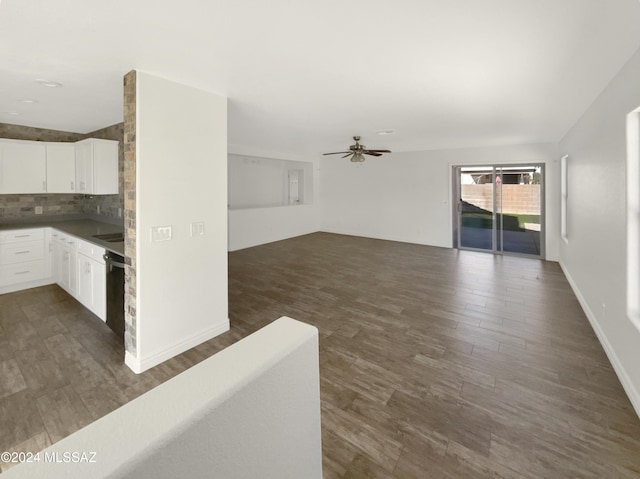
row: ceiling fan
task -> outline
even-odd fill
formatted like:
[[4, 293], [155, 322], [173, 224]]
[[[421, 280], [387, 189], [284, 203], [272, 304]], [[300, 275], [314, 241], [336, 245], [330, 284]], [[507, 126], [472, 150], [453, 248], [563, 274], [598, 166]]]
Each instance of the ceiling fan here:
[[384, 153], [391, 153], [391, 150], [376, 150], [366, 149], [366, 146], [359, 144], [360, 136], [353, 136], [354, 141], [355, 139], [355, 144], [350, 146], [349, 151], [326, 153], [323, 155], [346, 154], [341, 158], [345, 158], [351, 155], [350, 162], [363, 162], [365, 159], [363, 155], [380, 156]]

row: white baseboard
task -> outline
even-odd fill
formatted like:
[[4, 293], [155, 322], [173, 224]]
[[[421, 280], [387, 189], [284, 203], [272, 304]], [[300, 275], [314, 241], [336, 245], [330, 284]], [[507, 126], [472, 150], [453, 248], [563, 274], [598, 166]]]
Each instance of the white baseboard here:
[[228, 317], [227, 319], [216, 324], [199, 333], [177, 343], [159, 352], [144, 358], [137, 358], [125, 351], [125, 363], [134, 373], [139, 374], [173, 357], [223, 333], [229, 330], [230, 325]]
[[588, 319], [609, 360], [613, 367], [638, 417], [640, 417], [640, 393], [631, 380], [625, 369], [607, 338], [599, 323], [597, 318], [589, 306], [564, 264], [560, 260], [559, 264]]
[[406, 243], [447, 248], [451, 248], [451, 245], [442, 245], [426, 243], [427, 242], [412, 238], [400, 236], [388, 235], [381, 235], [373, 233], [365, 233], [348, 231], [344, 231], [328, 228], [322, 228], [320, 232], [343, 235], [348, 236], [352, 236], [382, 240]]
[[53, 278], [45, 278], [41, 279], [18, 284], [11, 285], [0, 287], [0, 294], [5, 294], [19, 291], [43, 286], [53, 284], [56, 282]]
[[229, 246], [228, 249], [229, 252], [233, 252], [254, 247], [259, 246], [294, 238], [311, 234], [319, 232], [319, 230], [308, 230], [310, 231], [298, 232], [285, 236], [273, 238], [264, 239], [264, 238], [259, 241], [252, 241], [247, 243], [239, 244], [241, 245], [235, 244], [233, 247]]

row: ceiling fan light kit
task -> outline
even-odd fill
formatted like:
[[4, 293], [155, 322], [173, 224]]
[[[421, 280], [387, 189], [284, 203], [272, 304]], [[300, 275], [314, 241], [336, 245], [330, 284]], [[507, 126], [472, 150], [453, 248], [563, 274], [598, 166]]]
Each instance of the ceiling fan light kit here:
[[360, 136], [354, 136], [355, 144], [350, 146], [348, 151], [325, 153], [325, 155], [345, 154], [342, 158], [351, 157], [350, 160], [352, 162], [363, 162], [366, 158], [362, 155], [378, 156], [382, 156], [383, 153], [391, 153], [391, 150], [375, 150], [367, 149], [366, 146], [359, 144]]

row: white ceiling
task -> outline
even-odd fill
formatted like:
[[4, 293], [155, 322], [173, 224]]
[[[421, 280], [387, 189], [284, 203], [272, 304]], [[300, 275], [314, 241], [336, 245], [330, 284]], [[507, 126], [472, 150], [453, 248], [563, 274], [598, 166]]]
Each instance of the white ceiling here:
[[[86, 133], [122, 121], [122, 76], [134, 68], [229, 97], [229, 143], [276, 151], [312, 153], [342, 150], [351, 143], [351, 135], [360, 134], [369, 148], [389, 148], [393, 151], [558, 141], [640, 46], [640, 3], [636, 0], [180, 0], [2, 0], [0, 7], [0, 122]], [[35, 83], [36, 78], [62, 82], [63, 88], [49, 89]], [[394, 136], [377, 136], [376, 130], [396, 129]], [[37, 99], [38, 103], [25, 105], [20, 99]]]

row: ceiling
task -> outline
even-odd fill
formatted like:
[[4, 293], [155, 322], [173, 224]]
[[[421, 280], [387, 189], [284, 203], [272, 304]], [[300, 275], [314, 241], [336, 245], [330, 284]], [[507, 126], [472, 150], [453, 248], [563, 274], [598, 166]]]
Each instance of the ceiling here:
[[[105, 0], [2, 0], [0, 7], [0, 122], [86, 133], [122, 121], [122, 76], [134, 68], [229, 97], [229, 143], [272, 151], [312, 153], [343, 150], [358, 133], [367, 147], [399, 151], [555, 141], [562, 137], [640, 46], [640, 2], [636, 0], [295, 0]], [[62, 88], [46, 88], [34, 82], [39, 78], [62, 83]], [[377, 130], [396, 130], [394, 135], [378, 136]], [[22, 103], [23, 99], [36, 99], [38, 103]]]

